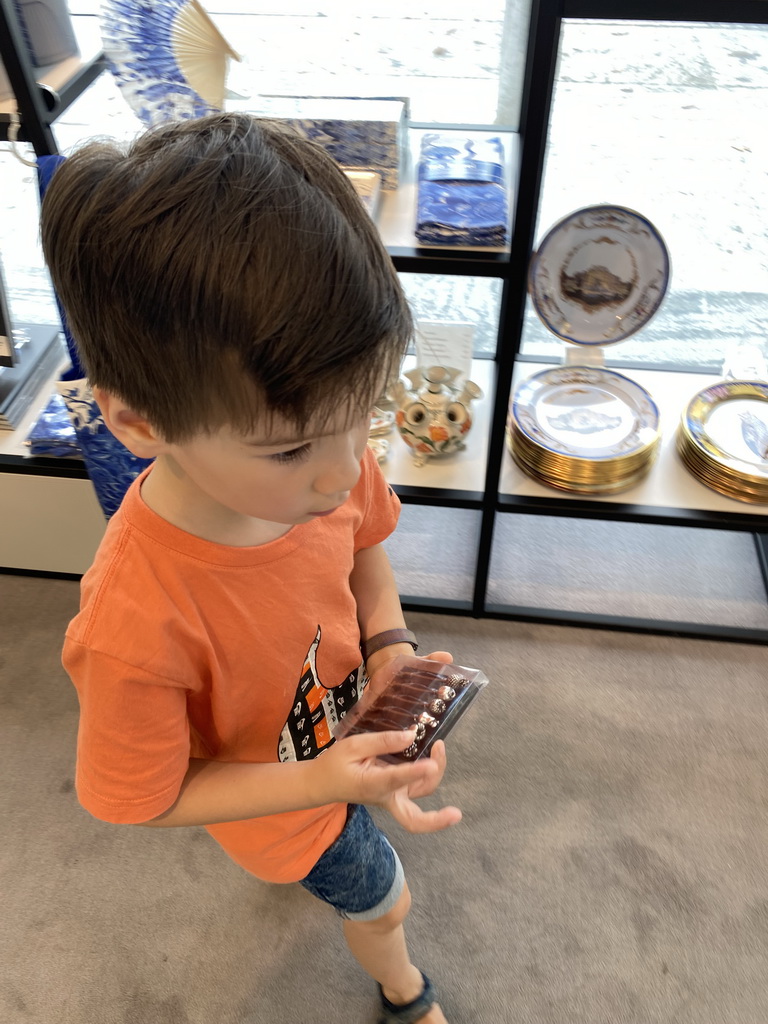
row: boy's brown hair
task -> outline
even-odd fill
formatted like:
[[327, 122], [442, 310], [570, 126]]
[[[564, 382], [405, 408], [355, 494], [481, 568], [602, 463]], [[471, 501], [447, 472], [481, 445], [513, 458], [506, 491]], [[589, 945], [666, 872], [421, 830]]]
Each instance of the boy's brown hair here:
[[410, 314], [396, 274], [373, 223], [338, 165], [319, 147], [277, 124], [239, 112], [162, 125], [145, 133], [125, 149], [111, 142], [90, 142], [59, 165], [47, 190], [42, 209], [42, 242], [48, 265], [91, 384], [114, 394], [147, 419], [168, 442], [179, 442], [226, 423], [245, 433], [271, 413], [279, 413], [301, 428], [323, 422], [352, 401], [358, 409], [373, 403], [385, 379], [396, 371], [412, 331]]

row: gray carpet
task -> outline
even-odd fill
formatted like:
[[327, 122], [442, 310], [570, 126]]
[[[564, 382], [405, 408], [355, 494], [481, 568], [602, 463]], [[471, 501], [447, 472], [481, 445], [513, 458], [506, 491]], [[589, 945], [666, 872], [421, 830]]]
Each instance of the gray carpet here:
[[[493, 681], [452, 738], [444, 797], [464, 808], [465, 821], [449, 833], [416, 838], [391, 828], [416, 899], [409, 929], [416, 960], [438, 983], [451, 1024], [763, 1024], [768, 1018], [768, 743], [767, 655], [764, 648], [413, 614], [409, 618], [426, 648], [451, 648], [458, 661], [484, 669]], [[375, 1020], [375, 992], [346, 952], [334, 916], [298, 887], [274, 887], [254, 881], [225, 857], [202, 830], [148, 830], [99, 824], [79, 809], [72, 787], [77, 700], [58, 663], [61, 634], [78, 601], [75, 583], [0, 576], [2, 619], [0, 758], [3, 835], [0, 856], [3, 926], [0, 930], [0, 1022], [11, 1024], [313, 1024], [331, 1019], [341, 1024], [366, 1024]]]

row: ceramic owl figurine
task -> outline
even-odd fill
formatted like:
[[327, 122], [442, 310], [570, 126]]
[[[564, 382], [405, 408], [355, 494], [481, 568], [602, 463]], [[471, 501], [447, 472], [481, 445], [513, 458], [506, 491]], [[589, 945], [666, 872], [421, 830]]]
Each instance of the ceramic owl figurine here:
[[471, 381], [458, 381], [461, 372], [454, 368], [433, 366], [417, 368], [404, 374], [411, 386], [399, 379], [390, 391], [397, 405], [396, 424], [401, 437], [412, 450], [415, 465], [422, 466], [430, 456], [449, 454], [464, 448], [464, 439], [472, 424], [470, 401], [483, 397], [481, 389]]

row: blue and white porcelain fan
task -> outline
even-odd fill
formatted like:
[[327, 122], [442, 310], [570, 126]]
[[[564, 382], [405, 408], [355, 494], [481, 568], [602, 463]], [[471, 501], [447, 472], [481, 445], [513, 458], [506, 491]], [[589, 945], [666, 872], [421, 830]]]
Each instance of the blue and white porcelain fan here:
[[240, 56], [231, 48], [198, 0], [104, 0], [101, 7], [101, 31], [106, 60], [127, 102], [144, 124], [152, 125], [171, 120], [199, 117], [222, 109], [229, 59], [240, 60]]

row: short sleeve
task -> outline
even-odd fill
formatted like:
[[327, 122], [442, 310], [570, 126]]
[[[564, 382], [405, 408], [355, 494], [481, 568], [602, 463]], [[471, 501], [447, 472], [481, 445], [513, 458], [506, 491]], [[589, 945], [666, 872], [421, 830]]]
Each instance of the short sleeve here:
[[363, 514], [361, 523], [355, 534], [355, 551], [374, 546], [387, 538], [394, 530], [397, 524], [400, 512], [400, 501], [385, 478], [372, 451], [367, 448], [362, 463]]
[[166, 680], [67, 638], [63, 653], [63, 664], [77, 690], [80, 708], [77, 748], [76, 785], [78, 798], [83, 807], [97, 818], [114, 823], [136, 824], [150, 820], [173, 805], [189, 766], [190, 750], [190, 733], [186, 707], [186, 689], [177, 682]]

